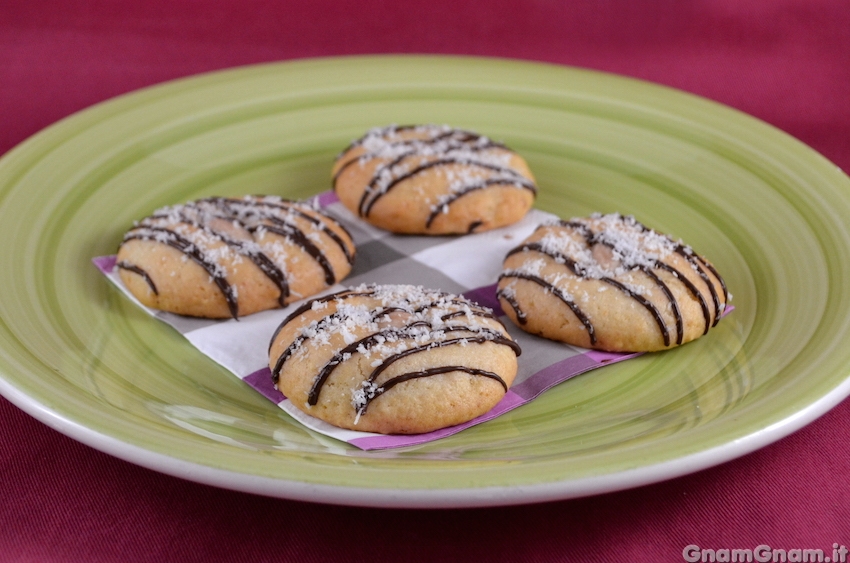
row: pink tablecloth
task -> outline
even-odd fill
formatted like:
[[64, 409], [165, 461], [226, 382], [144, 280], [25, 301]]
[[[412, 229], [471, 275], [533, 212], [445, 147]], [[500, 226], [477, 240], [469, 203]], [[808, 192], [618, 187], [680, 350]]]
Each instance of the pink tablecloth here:
[[[4, 0], [0, 3], [0, 154], [64, 116], [112, 96], [172, 78], [253, 62], [348, 54], [400, 52], [503, 56], [594, 68], [642, 78], [700, 94], [755, 115], [806, 142], [842, 168], [850, 171], [850, 4], [845, 0], [579, 0], [389, 2], [385, 0], [286, 2], [267, 0], [169, 1], [80, 0], [76, 2]], [[850, 403], [846, 401], [812, 424], [773, 445], [721, 466], [663, 483], [597, 497], [527, 506], [466, 510], [387, 510], [340, 507], [265, 498], [204, 486], [143, 469], [84, 446], [52, 430], [0, 398], [0, 561], [354, 561], [377, 560], [432, 561], [476, 559], [482, 561], [682, 561], [682, 549], [689, 544], [722, 550], [766, 545], [787, 549], [821, 549], [830, 557], [834, 545], [850, 545]]]

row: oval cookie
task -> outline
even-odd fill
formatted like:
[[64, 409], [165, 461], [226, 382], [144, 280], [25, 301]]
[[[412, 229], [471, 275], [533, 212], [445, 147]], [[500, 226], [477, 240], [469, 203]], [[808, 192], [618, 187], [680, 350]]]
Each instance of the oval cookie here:
[[322, 291], [347, 276], [351, 269], [355, 255], [355, 247], [349, 234], [340, 224], [311, 205], [271, 196], [247, 196], [240, 198], [213, 197], [160, 209], [135, 224], [125, 235], [117, 253], [117, 265], [123, 283], [140, 302], [149, 307], [184, 315], [212, 318], [237, 317], [282, 306]]
[[338, 156], [332, 172], [335, 192], [346, 207], [355, 214], [378, 227], [397, 233], [442, 235], [480, 232], [511, 224], [521, 219], [533, 205], [537, 190], [533, 176], [524, 159], [503, 145], [472, 132], [435, 125], [393, 126], [373, 129], [352, 144]]
[[410, 434], [426, 432], [468, 421], [488, 411], [500, 401], [515, 378], [520, 350], [491, 311], [462, 297], [409, 285], [378, 285], [357, 287], [308, 301], [285, 319], [272, 338], [269, 352], [270, 368], [276, 385], [300, 410], [338, 427], [389, 434]]
[[630, 216], [596, 214], [589, 217], [543, 224], [528, 238], [506, 256], [496, 292], [505, 312], [517, 326], [533, 334], [583, 347], [618, 352], [637, 352], [663, 350], [691, 341], [707, 333], [718, 321], [726, 307], [728, 295], [724, 281], [711, 263], [687, 246], [646, 227]]

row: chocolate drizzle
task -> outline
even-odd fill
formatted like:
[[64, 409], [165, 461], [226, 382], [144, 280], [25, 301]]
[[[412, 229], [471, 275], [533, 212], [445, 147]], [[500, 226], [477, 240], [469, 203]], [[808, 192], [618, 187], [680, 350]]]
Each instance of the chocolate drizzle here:
[[308, 311], [316, 304], [323, 304], [341, 298], [351, 296], [362, 296], [371, 295], [373, 291], [357, 292], [348, 289], [315, 298], [304, 303], [289, 314], [278, 326], [275, 330], [269, 342], [269, 353], [274, 342], [282, 329], [291, 322]]
[[[419, 129], [432, 129], [431, 137], [397, 138], [391, 141], [386, 139], [386, 143], [402, 153], [394, 164], [408, 156], [416, 153], [419, 147], [426, 146], [432, 146], [442, 142], [450, 147], [474, 151], [497, 149], [509, 150], [505, 145], [498, 143], [472, 132], [458, 129], [427, 127], [412, 125], [390, 126], [373, 130], [365, 136], [352, 142], [349, 146], [338, 155], [339, 159], [355, 148], [363, 145], [373, 138], [379, 137], [383, 139]], [[343, 161], [333, 176], [334, 183], [344, 170], [354, 164], [376, 158], [381, 158], [384, 151], [380, 150], [368, 151], [367, 152]]]
[[131, 240], [155, 240], [180, 251], [204, 269], [209, 275], [211, 279], [221, 291], [226, 301], [229, 310], [233, 318], [238, 318], [238, 303], [236, 293], [217, 264], [200, 250], [198, 246], [174, 231], [160, 227], [143, 225], [129, 232], [124, 238], [125, 243]]
[[[591, 345], [596, 344], [596, 338], [589, 319], [574, 302], [552, 284], [537, 276], [530, 276], [520, 273], [507, 273], [502, 275], [500, 279], [513, 277], [532, 281], [552, 292], [567, 304], [580, 321], [589, 331]], [[670, 340], [669, 332], [659, 310], [655, 305], [620, 282], [610, 277], [606, 276], [598, 279], [616, 288], [635, 300], [648, 310], [660, 328], [665, 346], [669, 346]], [[521, 252], [534, 251], [550, 257], [558, 263], [563, 263], [576, 277], [587, 278], [587, 274], [574, 260], [562, 253], [545, 249], [541, 243], [526, 243], [509, 251], [506, 257]], [[676, 318], [677, 336], [677, 344], [681, 344], [683, 336], [683, 323], [678, 305], [673, 298], [668, 286], [649, 270], [635, 265], [635, 269], [643, 271], [660, 286], [673, 305], [674, 314]], [[519, 311], [519, 304], [512, 298], [509, 303], [515, 311]], [[498, 296], [504, 296], [504, 292], [499, 292]], [[522, 318], [526, 318], [523, 313]]]
[[[675, 251], [686, 259], [706, 285], [712, 298], [714, 309], [714, 319], [710, 321], [711, 315], [708, 310], [703, 294], [680, 272], [666, 264], [656, 261], [656, 268], [665, 269], [673, 274], [678, 279], [683, 282], [694, 297], [698, 299], [702, 308], [705, 321], [705, 329], [703, 334], [707, 333], [710, 326], [714, 326], [718, 323], [722, 313], [721, 303], [714, 284], [704, 269], [708, 269], [720, 285], [723, 292], [723, 303], [728, 302], [728, 293], [725, 282], [715, 268], [702, 257], [695, 254], [691, 248], [680, 243], [676, 243]], [[652, 230], [632, 218], [634, 225], [644, 233], [654, 232]]]
[[[250, 216], [254, 216], [258, 220], [267, 220], [279, 225], [289, 225], [279, 215], [277, 210], [292, 214], [311, 223], [323, 233], [332, 239], [343, 252], [349, 264], [353, 264], [354, 258], [354, 253], [338, 234], [326, 225], [331, 222], [351, 239], [351, 235], [343, 225], [331, 217], [324, 214], [322, 221], [299, 208], [303, 204], [279, 198], [277, 201], [257, 200], [240, 212]], [[241, 206], [245, 208], [244, 200], [229, 198], [210, 198], [211, 200], [227, 205], [232, 210]], [[261, 213], [255, 208], [264, 208], [271, 211]]]
[[[180, 251], [202, 267], [221, 291], [232, 317], [239, 318], [237, 293], [228, 280], [226, 269], [219, 263], [223, 253], [219, 247], [222, 243], [233, 252], [250, 260], [279, 290], [278, 304], [284, 306], [290, 295], [290, 284], [281, 266], [269, 252], [273, 245], [262, 240], [268, 233], [285, 239], [308, 254], [323, 269], [326, 285], [332, 285], [338, 281], [333, 267], [325, 254], [314, 241], [315, 234], [306, 232], [295, 220], [304, 220], [318, 233], [327, 236], [343, 253], [349, 264], [353, 263], [354, 255], [353, 245], [348, 244], [326, 223], [332, 223], [349, 236], [343, 227], [330, 217], [308, 213], [304, 204], [273, 197], [251, 196], [242, 199], [213, 197], [163, 209], [140, 221], [125, 235], [122, 245], [131, 240], [151, 240], [165, 244]], [[154, 285], [148, 274], [148, 284]], [[131, 265], [124, 262], [124, 269]]]
[[[478, 337], [458, 338], [436, 342], [407, 349], [384, 360], [382, 364], [375, 368], [366, 380], [364, 387], [371, 386], [375, 391], [365, 397], [357, 409], [358, 416], [364, 414], [371, 401], [399, 383], [413, 379], [457, 371], [490, 378], [500, 383], [507, 393], [508, 387], [504, 380], [498, 375], [489, 371], [457, 365], [444, 366], [406, 373], [391, 378], [376, 386], [375, 382], [380, 374], [394, 362], [408, 356], [451, 345], [467, 345], [473, 343], [493, 342], [511, 347], [518, 356], [520, 352], [519, 346], [511, 340], [500, 337]], [[462, 330], [466, 330], [465, 326]]]
[[[337, 352], [324, 366], [318, 373], [308, 394], [308, 405], [316, 405], [322, 388], [337, 366], [353, 354], [362, 350], [369, 350], [377, 344], [386, 340], [400, 340], [413, 338], [414, 334], [411, 329], [422, 324], [417, 325], [410, 325], [402, 329], [391, 329], [371, 334], [348, 345]], [[447, 346], [476, 343], [491, 342], [510, 346], [516, 353], [518, 346], [510, 340], [500, 337], [488, 336], [461, 338], [432, 342], [426, 345], [407, 349], [401, 352], [390, 355], [383, 360], [384, 364], [391, 363], [414, 353], [430, 350]], [[377, 376], [384, 370], [379, 365], [366, 381], [372, 383]], [[462, 330], [472, 331], [472, 327], [462, 327]], [[455, 369], [462, 369], [462, 366], [446, 366]], [[508, 386], [499, 378], [506, 390]], [[361, 407], [365, 410], [365, 406]]]
[[464, 372], [469, 374], [492, 379], [500, 383], [505, 391], [509, 388], [503, 379], [497, 374], [489, 371], [465, 366], [443, 366], [417, 371], [404, 373], [387, 380], [378, 387], [369, 395], [364, 400], [364, 404], [356, 409], [358, 416], [365, 414], [368, 405], [375, 399], [396, 385], [403, 382], [424, 377], [429, 377], [445, 373], [458, 372]]
[[[535, 183], [510, 165], [510, 150], [502, 144], [468, 131], [427, 125], [419, 126], [387, 127], [370, 131], [367, 135], [351, 144], [339, 157], [339, 163], [333, 176], [334, 190], [339, 177], [355, 165], [363, 166], [373, 161], [378, 162], [360, 197], [357, 210], [361, 217], [368, 217], [374, 206], [380, 199], [402, 184], [435, 169], [446, 169], [447, 192], [431, 205], [431, 211], [425, 226], [426, 230], [452, 204], [464, 195], [492, 187], [507, 186], [527, 190], [535, 194], [537, 189]], [[471, 233], [482, 221], [473, 221], [468, 228]], [[347, 153], [359, 148], [364, 149], [349, 158]]]
[[[461, 197], [470, 193], [485, 189], [490, 186], [502, 185], [515, 186], [518, 184], [532, 190], [534, 189], [533, 184], [524, 179], [520, 180], [509, 178], [492, 178], [467, 185], [443, 198], [432, 210], [426, 221], [426, 227], [430, 227], [434, 220], [442, 213], [445, 208]], [[470, 225], [469, 232], [471, 232], [483, 222], [475, 221]]]
[[274, 226], [270, 225], [253, 226], [248, 229], [251, 233], [256, 235], [259, 232], [270, 232], [288, 240], [294, 244], [299, 246], [313, 258], [317, 262], [324, 272], [326, 284], [330, 286], [336, 283], [336, 276], [332, 266], [323, 252], [312, 242], [308, 238], [303, 231], [291, 225], [284, 224]]
[[[594, 327], [587, 316], [575, 303], [573, 299], [557, 287], [538, 276], [520, 272], [508, 272], [502, 274], [499, 278], [499, 280], [511, 278], [521, 279], [533, 282], [549, 291], [567, 305], [586, 329], [592, 345], [596, 344], [596, 336]], [[504, 291], [498, 290], [496, 296], [503, 296]], [[516, 300], [512, 300], [511, 305], [514, 306]]]
[[[459, 297], [441, 292], [421, 293], [411, 300], [393, 295], [390, 299], [380, 292], [383, 286], [362, 286], [309, 301], [288, 316], [275, 332], [272, 344], [277, 340], [283, 327], [300, 318], [302, 324], [307, 322], [302, 316], [314, 309], [321, 310], [330, 305], [329, 313], [301, 328], [274, 361], [271, 378], [277, 383], [286, 362], [292, 360], [310, 339], [317, 339], [322, 346], [335, 331], [360, 330], [360, 337], [348, 336], [318, 371], [307, 395], [307, 405], [317, 405], [322, 389], [337, 367], [357, 354], [381, 359], [372, 363], [373, 369], [363, 382], [364, 393], [354, 402], [357, 415], [363, 415], [370, 403], [389, 389], [405, 381], [456, 371], [497, 380], [507, 391], [507, 384], [498, 374], [467, 366], [443, 366], [396, 375], [379, 384], [377, 380], [392, 364], [404, 358], [438, 348], [453, 346], [481, 345], [488, 342], [508, 347], [518, 356], [521, 352], [519, 346], [508, 337], [503, 325], [493, 315], [491, 311]], [[367, 298], [366, 304], [351, 304], [351, 299]], [[485, 319], [499, 329], [480, 323], [475, 318]]]
[[118, 261], [115, 266], [121, 269], [132, 272], [142, 277], [149, 287], [155, 295], [159, 295], [156, 285], [148, 273], [143, 269], [137, 266], [124, 261]]
[[[701, 257], [697, 257], [685, 247], [680, 245], [675, 251], [681, 255], [690, 263], [693, 268], [708, 287], [714, 306], [714, 320], [712, 326], [716, 325], [722, 312], [719, 297], [715, 288], [703, 266], [709, 266]], [[712, 272], [720, 282], [724, 292], [724, 303], [727, 296], [726, 292], [725, 283], [712, 267]], [[706, 315], [706, 333], [708, 330], [708, 318]]]
[[[481, 162], [466, 158], [453, 157], [431, 160], [417, 166], [411, 170], [403, 173], [394, 172], [392, 167], [382, 168], [375, 174], [362, 195], [359, 206], [359, 215], [366, 218], [378, 200], [403, 182], [419, 175], [433, 168], [457, 165], [486, 170], [503, 174], [509, 177], [483, 181], [474, 180], [457, 188], [446, 198], [437, 203], [428, 222], [429, 226], [434, 217], [441, 212], [443, 208], [461, 196], [472, 191], [483, 189], [491, 185], [513, 185], [535, 192], [536, 188], [532, 183], [510, 168]], [[388, 171], [393, 178], [389, 181], [384, 183], [380, 181], [385, 178], [383, 171]]]
[[[555, 243], [545, 235], [538, 241], [524, 243], [510, 251], [506, 257], [520, 253], [539, 253], [551, 259], [550, 263], [561, 264], [579, 279], [596, 279], [613, 287], [635, 301], [650, 313], [658, 327], [665, 347], [672, 345], [670, 332], [658, 306], [622, 281], [636, 272], [640, 273], [663, 294], [675, 324], [676, 344], [681, 345], [684, 340], [684, 320], [680, 306], [670, 286], [655, 272], [664, 271], [682, 284], [700, 306], [704, 322], [704, 334], [719, 321], [724, 309], [714, 283], [706, 270], [716, 279], [723, 292], [723, 304], [728, 298], [725, 283], [712, 266], [686, 246], [649, 229], [633, 218], [615, 214], [606, 216], [595, 215], [598, 224], [588, 223], [581, 220], [561, 221], [539, 226], [538, 230], [545, 228], [561, 228], [571, 230], [583, 240], [583, 247], [571, 247], [582, 259], [578, 260], [557, 249], [558, 245], [569, 246], [571, 238]], [[574, 298], [549, 281], [538, 275], [521, 268], [517, 270], [505, 270], [499, 280], [522, 279], [536, 283], [564, 302], [588, 331], [591, 347], [597, 343], [591, 319], [575, 302]], [[660, 256], [675, 253], [683, 257], [705, 285], [713, 301], [713, 313], [709, 308], [703, 293], [684, 273], [665, 261]], [[501, 284], [496, 294], [512, 308], [520, 325], [527, 324], [527, 318], [510, 285]], [[607, 247], [615, 258], [616, 268], [603, 268], [590, 257], [596, 244]], [[652, 250], [639, 250], [634, 247], [637, 239], [630, 239], [629, 230], [638, 233]], [[604, 228], [596, 230], [606, 222], [622, 232], [614, 235]]]

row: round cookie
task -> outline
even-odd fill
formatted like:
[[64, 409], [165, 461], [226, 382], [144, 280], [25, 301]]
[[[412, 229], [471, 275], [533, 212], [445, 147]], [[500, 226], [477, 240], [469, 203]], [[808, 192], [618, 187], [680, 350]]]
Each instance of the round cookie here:
[[687, 246], [648, 228], [630, 216], [594, 214], [590, 217], [545, 223], [506, 256], [498, 285], [497, 295], [505, 312], [516, 325], [529, 333], [583, 347], [618, 352], [642, 352], [662, 350], [686, 343], [707, 333], [723, 314], [729, 297], [723, 280], [711, 263]]
[[211, 318], [235, 318], [260, 311], [284, 306], [291, 302], [318, 293], [347, 276], [351, 269], [355, 255], [355, 247], [350, 235], [340, 224], [311, 205], [271, 196], [247, 196], [242, 198], [213, 197], [160, 209], [138, 222], [126, 233], [117, 253], [117, 264], [122, 282], [137, 299], [146, 306], [183, 315]]
[[272, 375], [275, 384], [300, 410], [338, 427], [389, 434], [415, 434], [463, 423], [487, 412], [500, 401], [515, 378], [520, 350], [491, 311], [462, 297], [408, 285], [364, 285], [308, 301], [285, 319], [272, 337], [269, 352]]
[[372, 129], [363, 137], [355, 141], [339, 155], [332, 170], [334, 189], [342, 203], [353, 213], [379, 227], [396, 233], [441, 235], [480, 232], [512, 224], [524, 217], [533, 204], [536, 194], [535, 180], [524, 159], [503, 145], [472, 132], [433, 125], [393, 126]]

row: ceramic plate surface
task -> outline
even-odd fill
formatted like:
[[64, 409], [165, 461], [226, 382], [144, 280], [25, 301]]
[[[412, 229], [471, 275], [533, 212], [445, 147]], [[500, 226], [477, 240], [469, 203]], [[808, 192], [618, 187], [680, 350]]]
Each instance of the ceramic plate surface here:
[[[0, 392], [35, 418], [95, 448], [158, 471], [217, 486], [294, 499], [371, 506], [448, 507], [521, 503], [581, 496], [659, 481], [726, 461], [777, 440], [816, 418], [848, 395], [850, 367], [850, 180], [835, 166], [804, 145], [760, 121], [710, 101], [659, 86], [602, 73], [517, 61], [450, 57], [380, 56], [309, 60], [248, 67], [176, 81], [111, 100], [63, 120], [23, 143], [0, 160], [0, 235], [5, 242], [0, 259]], [[392, 123], [442, 123], [472, 129], [508, 144], [527, 159], [541, 186], [536, 206], [567, 218], [597, 211], [633, 214], [645, 224], [682, 239], [715, 263], [727, 281], [736, 310], [707, 336], [683, 347], [600, 369], [562, 384], [530, 404], [452, 437], [419, 447], [367, 453], [310, 432], [204, 356], [170, 328], [139, 311], [104, 280], [89, 260], [114, 252], [125, 229], [155, 208], [209, 195], [277, 194], [296, 199], [328, 190], [331, 163], [340, 150], [370, 127]]]

